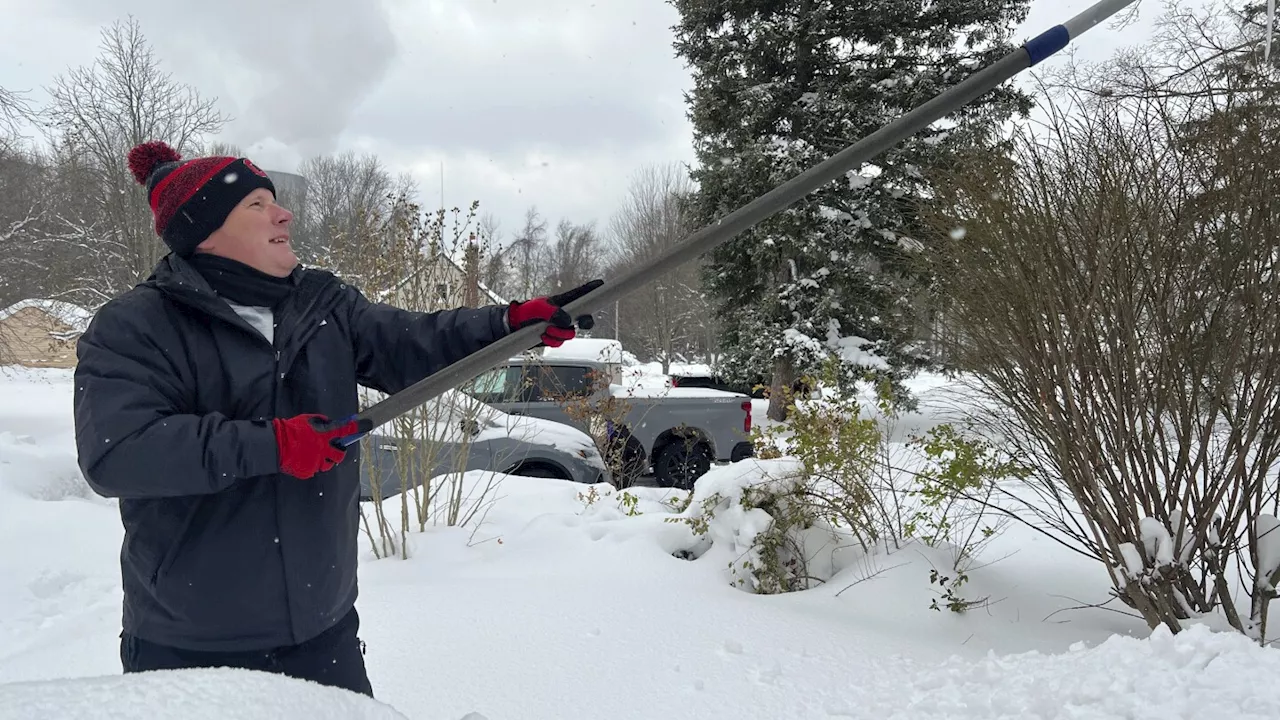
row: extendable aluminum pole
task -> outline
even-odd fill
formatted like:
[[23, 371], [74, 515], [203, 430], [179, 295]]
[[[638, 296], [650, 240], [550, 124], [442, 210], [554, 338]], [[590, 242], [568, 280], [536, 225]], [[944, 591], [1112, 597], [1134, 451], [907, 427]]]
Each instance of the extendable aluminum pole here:
[[[565, 306], [571, 317], [592, 313], [645, 286], [654, 279], [706, 253], [793, 204], [814, 191], [856, 169], [903, 140], [910, 137], [1066, 47], [1073, 40], [1136, 0], [1102, 0], [1063, 24], [1052, 27], [1014, 51], [861, 140], [764, 195], [687, 237], [655, 258]], [[525, 351], [539, 346], [544, 324], [522, 328], [377, 403], [351, 419], [357, 419], [361, 432], [335, 441], [344, 447], [358, 441], [364, 434]]]

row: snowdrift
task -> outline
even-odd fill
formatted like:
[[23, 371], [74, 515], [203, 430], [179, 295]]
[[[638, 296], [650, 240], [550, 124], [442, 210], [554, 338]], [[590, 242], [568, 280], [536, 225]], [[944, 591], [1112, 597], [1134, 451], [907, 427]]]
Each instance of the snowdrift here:
[[[762, 596], [739, 584], [739, 566], [770, 518], [736, 504], [747, 484], [768, 478], [786, 483], [789, 460], [750, 460], [716, 470], [698, 483], [692, 502], [681, 491], [636, 487], [626, 499], [611, 488], [538, 478], [501, 476], [492, 497], [479, 497], [493, 476], [475, 471], [463, 477], [465, 502], [490, 503], [478, 527], [435, 526], [408, 535], [409, 559], [375, 559], [362, 536], [359, 605], [376, 700], [279, 676], [228, 669], [119, 675], [119, 520], [115, 503], [89, 493], [76, 467], [70, 413], [71, 379], [67, 372], [0, 373], [0, 720], [178, 718], [563, 720], [567, 718], [740, 720], [790, 718], [920, 719], [1035, 718], [1272, 718], [1280, 714], [1280, 655], [1234, 634], [1195, 624], [1175, 637], [1116, 611], [1080, 608], [1108, 601], [1105, 569], [1015, 525], [986, 551], [992, 564], [974, 572], [973, 593], [992, 597], [992, 605], [963, 614], [930, 611], [929, 569], [947, 558], [915, 546], [869, 560], [817, 533], [807, 545], [811, 570], [828, 581], [804, 592]], [[399, 499], [383, 506], [398, 524]], [[705, 532], [695, 533], [690, 522], [706, 518]]]
[[0, 720], [155, 720], [160, 717], [190, 720], [406, 720], [405, 716], [383, 703], [348, 691], [272, 674], [228, 669], [204, 669], [200, 670], [160, 671], [130, 675], [14, 683], [0, 686]]

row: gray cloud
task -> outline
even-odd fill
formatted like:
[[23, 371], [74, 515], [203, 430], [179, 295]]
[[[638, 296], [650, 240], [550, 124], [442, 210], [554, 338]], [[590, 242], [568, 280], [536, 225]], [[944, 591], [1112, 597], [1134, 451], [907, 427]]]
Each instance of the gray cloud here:
[[228, 22], [225, 42], [234, 48], [241, 63], [254, 69], [258, 82], [239, 104], [250, 110], [239, 132], [252, 143], [268, 138], [293, 147], [303, 155], [333, 152], [354, 111], [381, 83], [396, 57], [397, 41], [379, 4], [354, 0], [311, 0], [302, 12], [272, 3], [238, 0], [216, 4], [219, 16], [251, 16], [261, 21], [241, 25]]
[[[269, 142], [289, 146], [303, 155], [333, 152], [354, 111], [381, 83], [395, 60], [399, 44], [383, 6], [366, 0], [313, 0], [278, 3], [249, 0], [225, 0], [215, 3], [177, 3], [166, 0], [45, 0], [44, 11], [58, 11], [86, 25], [100, 27], [131, 14], [139, 20], [143, 33], [168, 71], [205, 94], [219, 96], [219, 105], [235, 117], [234, 139], [245, 146]], [[88, 56], [70, 65], [91, 61]]]
[[[429, 206], [439, 201], [439, 164], [445, 164], [445, 205], [464, 205], [479, 199], [482, 211], [496, 213], [508, 233], [518, 228], [526, 207], [536, 204], [553, 223], [562, 218], [607, 224], [631, 173], [645, 163], [688, 159], [689, 147], [682, 95], [689, 77], [673, 55], [669, 26], [677, 20], [675, 10], [659, 0], [410, 0], [263, 3], [246, 0], [193, 4], [160, 0], [49, 0], [15, 7], [5, 17], [42, 28], [40, 40], [0, 29], [0, 38], [18, 42], [0, 53], [43, 59], [54, 46], [57, 63], [21, 71], [41, 85], [66, 66], [92, 61], [99, 27], [131, 13], [136, 17], [167, 71], [212, 97], [233, 119], [219, 139], [237, 144], [267, 169], [292, 170], [308, 155], [346, 150], [376, 152], [389, 169], [414, 173]], [[11, 71], [0, 67], [0, 84], [13, 84]]]

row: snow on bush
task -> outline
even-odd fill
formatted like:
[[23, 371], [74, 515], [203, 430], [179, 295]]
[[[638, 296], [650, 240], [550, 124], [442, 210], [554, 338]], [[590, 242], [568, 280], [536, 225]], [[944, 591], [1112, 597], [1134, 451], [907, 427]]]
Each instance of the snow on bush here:
[[943, 423], [907, 443], [893, 442], [897, 414], [889, 382], [878, 383], [877, 407], [867, 408], [859, 390], [831, 383], [832, 391], [821, 398], [792, 403], [786, 428], [755, 433], [757, 457], [703, 475], [675, 522], [686, 524], [697, 539], [685, 552], [696, 559], [710, 553], [729, 568], [733, 584], [753, 592], [776, 593], [807, 589], [828, 581], [847, 567], [874, 554], [917, 542], [948, 553], [950, 567], [934, 568], [929, 577], [937, 595], [929, 607], [962, 612], [984, 601], [966, 599], [959, 593], [979, 552], [1008, 522], [990, 507], [994, 484], [1021, 471], [987, 444]]
[[127, 675], [0, 684], [0, 720], [155, 720], [160, 717], [192, 720], [405, 720], [405, 716], [384, 703], [344, 690], [274, 674], [221, 668], [173, 671], [160, 671]]
[[836, 555], [844, 546], [839, 530], [830, 523], [809, 516], [809, 508], [804, 501], [805, 479], [804, 465], [794, 458], [759, 459], [749, 458], [701, 476], [681, 513], [668, 521], [686, 524], [694, 537], [684, 556], [727, 568], [731, 583], [753, 592], [774, 593], [809, 588], [814, 580], [826, 580], [845, 567]]

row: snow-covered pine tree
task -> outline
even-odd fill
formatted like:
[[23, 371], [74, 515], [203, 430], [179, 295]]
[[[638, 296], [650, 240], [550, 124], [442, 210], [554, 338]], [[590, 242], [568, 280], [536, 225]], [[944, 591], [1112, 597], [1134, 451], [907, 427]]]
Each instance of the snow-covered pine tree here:
[[[693, 176], [699, 187], [694, 204], [697, 225], [706, 224], [748, 202], [872, 132], [1011, 50], [1012, 28], [1026, 16], [1026, 0], [671, 0], [680, 14], [674, 49], [691, 67], [695, 86], [687, 95], [698, 161]], [[929, 195], [924, 171], [976, 143], [992, 143], [1001, 121], [1029, 111], [1029, 97], [1006, 86], [988, 94], [934, 128], [882, 154], [875, 164], [823, 189], [721, 247], [711, 256], [706, 281], [718, 304], [727, 374], [746, 381], [772, 376], [775, 391], [839, 350], [838, 338], [862, 338], [871, 342], [863, 348], [889, 361], [875, 364], [843, 342], [849, 378], [873, 368], [898, 378], [923, 364], [923, 355], [912, 343], [920, 326], [920, 299], [929, 282], [910, 258], [927, 247], [928, 238], [914, 219], [913, 206]], [[783, 420], [786, 411], [776, 391], [769, 416]]]

